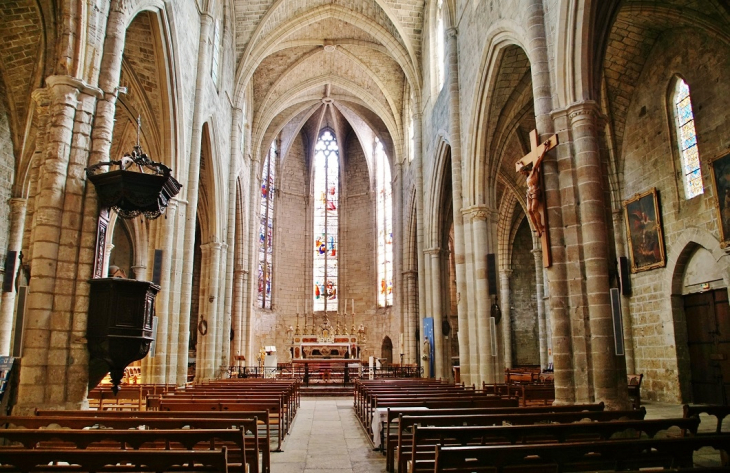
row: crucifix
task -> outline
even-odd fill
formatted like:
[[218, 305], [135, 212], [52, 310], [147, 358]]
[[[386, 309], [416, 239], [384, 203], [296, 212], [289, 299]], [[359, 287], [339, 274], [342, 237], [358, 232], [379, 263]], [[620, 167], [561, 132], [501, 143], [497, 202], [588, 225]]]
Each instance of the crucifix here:
[[540, 144], [537, 130], [531, 130], [530, 135], [530, 141], [531, 151], [515, 163], [516, 171], [526, 176], [527, 192], [527, 212], [534, 229], [541, 241], [543, 257], [543, 267], [551, 267], [551, 258], [547, 216], [545, 206], [543, 186], [542, 161], [547, 153], [558, 145], [558, 135], [553, 135], [544, 142]]

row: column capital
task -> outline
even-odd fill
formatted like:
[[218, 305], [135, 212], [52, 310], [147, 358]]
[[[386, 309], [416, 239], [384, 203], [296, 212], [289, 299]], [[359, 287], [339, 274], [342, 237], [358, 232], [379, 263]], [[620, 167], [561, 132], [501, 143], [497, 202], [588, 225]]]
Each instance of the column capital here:
[[201, 249], [208, 250], [220, 250], [223, 246], [224, 245], [220, 242], [216, 241], [206, 243], [200, 245]]
[[437, 256], [441, 254], [441, 248], [439, 247], [434, 247], [432, 248], [423, 250], [424, 252], [424, 254], [431, 255], [432, 257]]
[[589, 99], [588, 101], [577, 102], [568, 107], [567, 110], [568, 117], [571, 123], [574, 123], [585, 120], [592, 120], [601, 118], [603, 114], [598, 103]]
[[46, 78], [46, 82], [51, 89], [52, 89], [58, 86], [65, 86], [75, 88], [80, 93], [88, 95], [97, 98], [103, 98], [104, 93], [100, 88], [89, 85], [83, 81], [68, 75], [53, 75]]
[[473, 220], [487, 220], [488, 218], [492, 218], [498, 215], [498, 210], [485, 205], [473, 205], [475, 206], [466, 207], [461, 209], [461, 212], [464, 217], [470, 218]]
[[513, 272], [513, 270], [511, 269], [500, 269], [499, 272], [500, 277], [503, 278], [510, 278]]
[[14, 211], [19, 211], [25, 209], [27, 204], [27, 198], [10, 198], [9, 200], [8, 198], [8, 203], [11, 208], [11, 212]]
[[455, 27], [450, 27], [445, 30], [447, 37], [456, 39], [455, 38], [458, 36], [458, 29]]
[[418, 271], [416, 270], [406, 270], [401, 272], [402, 275], [408, 277], [415, 277], [418, 275]]
[[48, 112], [47, 111], [51, 101], [50, 93], [48, 88], [36, 88], [31, 94], [36, 106], [36, 110], [40, 113]]
[[603, 113], [598, 103], [592, 100], [587, 100], [583, 101], [575, 102], [574, 103], [564, 108], [555, 110], [549, 115], [555, 120], [561, 118], [567, 117], [571, 123], [574, 122], [587, 119], [603, 118]]

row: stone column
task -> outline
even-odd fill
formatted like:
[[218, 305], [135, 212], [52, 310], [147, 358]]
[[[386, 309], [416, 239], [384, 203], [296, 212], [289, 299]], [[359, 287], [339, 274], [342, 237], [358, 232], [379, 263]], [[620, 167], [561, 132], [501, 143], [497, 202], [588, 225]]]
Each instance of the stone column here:
[[205, 282], [207, 289], [205, 292], [207, 296], [207, 300], [203, 302], [206, 306], [206, 310], [209, 314], [208, 323], [209, 336], [208, 343], [205, 353], [205, 379], [213, 379], [217, 377], [220, 357], [219, 351], [220, 347], [220, 329], [223, 323], [222, 316], [219, 310], [220, 290], [219, 292], [220, 278], [221, 260], [223, 245], [217, 241], [208, 244], [209, 250], [209, 258], [207, 264], [209, 265], [208, 278]]
[[243, 305], [245, 282], [245, 271], [242, 264], [238, 263], [234, 271], [234, 306], [232, 318], [232, 322], [234, 329], [234, 338], [231, 353], [235, 356], [245, 355], [243, 343], [244, 339], [243, 335], [244, 331]]
[[[169, 322], [168, 347], [168, 372], [167, 376], [168, 382], [181, 386], [187, 382], [188, 361], [190, 330], [190, 320], [187, 318], [187, 325], [183, 325], [181, 309], [182, 305], [181, 295], [184, 276], [182, 272], [183, 260], [185, 258], [183, 244], [186, 221], [184, 217], [187, 211], [188, 201], [176, 197], [172, 200], [176, 201], [174, 224], [175, 232], [171, 254], [170, 305], [171, 317]], [[189, 343], [183, 346], [178, 341], [185, 336]]]
[[[234, 333], [234, 337], [240, 336], [239, 329], [234, 322], [240, 320], [240, 314], [234, 314], [235, 296], [235, 260], [236, 244], [235, 239], [237, 218], [236, 211], [236, 205], [238, 170], [238, 165], [242, 159], [239, 150], [243, 139], [242, 135], [243, 131], [241, 127], [243, 119], [243, 110], [234, 107], [231, 126], [229, 179], [227, 233], [226, 240], [228, 247], [226, 265], [230, 269], [225, 272], [226, 283], [225, 288], [225, 302], [224, 313], [227, 325]], [[232, 352], [230, 336], [226, 334], [224, 338], [224, 348], [229, 347], [222, 355], [229, 360], [229, 367]], [[236, 346], [234, 338], [233, 342], [234, 352]]]
[[441, 277], [441, 249], [437, 247], [425, 251], [430, 255], [432, 303], [432, 312], [434, 331], [434, 360], [433, 361], [435, 369], [435, 378], [444, 379], [444, 344], [442, 328], [443, 314], [442, 301], [441, 294], [442, 290]]
[[[230, 338], [231, 320], [230, 303], [227, 296], [228, 292], [227, 284], [221, 284], [219, 283], [217, 301], [218, 326], [217, 330], [218, 334], [218, 340], [216, 348], [216, 363], [219, 368], [216, 377], [218, 379], [225, 378], [230, 366]], [[229, 245], [226, 243], [222, 243], [220, 248], [219, 263], [219, 275], [224, 275], [226, 283], [230, 278], [232, 290], [232, 275], [233, 271], [228, 271], [228, 265]]]
[[414, 132], [414, 157], [412, 162], [416, 197], [416, 246], [417, 270], [418, 300], [416, 318], [416, 326], [419, 330], [420, 337], [415, 336], [415, 327], [412, 336], [413, 342], [411, 349], [414, 356], [414, 362], [421, 366], [417, 355], [420, 351], [418, 347], [423, 337], [422, 321], [426, 314], [426, 286], [425, 269], [426, 265], [424, 237], [424, 198], [423, 175], [422, 144], [422, 118], [419, 97], [415, 97], [413, 116]]
[[[634, 351], [633, 326], [629, 298], [621, 294], [621, 308], [623, 327], [626, 369], [628, 374], [636, 374]], [[624, 223], [624, 218], [623, 209], [614, 209], [612, 213], [615, 245], [617, 256], [627, 255], [624, 239], [626, 235]]]
[[[27, 201], [25, 198], [9, 198], [10, 214], [8, 248], [9, 251], [16, 251], [15, 264], [12, 266], [13, 270], [12, 278], [13, 286], [11, 292], [2, 292], [0, 315], [0, 356], [7, 356], [11, 354], [11, 349], [12, 337], [14, 330], [15, 299], [16, 295], [15, 284], [15, 279], [20, 261], [18, 257], [20, 253], [22, 245], [22, 238], [24, 233]], [[5, 271], [11, 269], [6, 267]]]
[[[33, 265], [25, 324], [23, 367], [21, 371], [18, 397], [20, 410], [37, 406], [49, 407], [47, 390], [52, 386], [65, 392], [64, 376], [54, 382], [49, 382], [48, 368], [51, 338], [53, 330], [53, 303], [56, 292], [56, 271], [58, 264], [61, 228], [66, 177], [69, 161], [74, 124], [81, 84], [66, 77], [52, 76], [47, 79], [51, 100], [46, 147], [41, 171], [34, 222], [34, 237], [32, 243]], [[62, 403], [56, 403], [54, 407], [61, 407]]]
[[536, 277], [536, 295], [539, 341], [540, 364], [543, 371], [548, 368], [548, 358], [547, 329], [544, 298], [544, 286], [542, 252], [540, 240], [534, 237], [534, 248], [532, 251], [534, 257]]
[[[467, 286], [465, 231], [463, 222], [462, 209], [465, 199], [462, 192], [462, 160], [460, 118], [460, 97], [457, 28], [451, 27], [446, 30], [448, 58], [448, 80], [449, 106], [449, 131], [451, 150], [452, 189], [454, 228], [454, 258], [456, 269], [457, 293], [457, 310], [461, 332], [462, 321], [466, 320], [471, 309], [468, 302], [469, 293]], [[474, 353], [470, 352], [467, 358], [468, 369], [466, 370], [465, 377], [468, 382], [473, 382], [472, 378], [477, 372], [478, 367], [473, 359]], [[470, 320], [463, 326], [469, 331], [474, 326], [474, 321]], [[460, 336], [460, 357], [467, 353], [467, 350], [461, 350], [462, 343]], [[467, 365], [459, 360], [463, 367]]]
[[155, 345], [155, 355], [151, 382], [159, 384], [170, 383], [171, 365], [174, 360], [170, 358], [170, 332], [174, 330], [171, 309], [171, 297], [176, 294], [171, 283], [171, 268], [177, 208], [177, 199], [171, 199], [166, 210], [165, 220], [160, 219], [158, 225], [162, 226], [159, 242], [161, 243], [163, 252], [162, 263], [160, 270], [160, 294], [156, 297], [155, 308], [158, 321]]
[[474, 265], [473, 269], [475, 310], [476, 326], [471, 325], [470, 330], [477, 332], [479, 365], [478, 378], [474, 379], [478, 374], [473, 371], [471, 382], [477, 382], [480, 386], [482, 382], [493, 383], [495, 376], [495, 360], [492, 354], [492, 332], [490, 323], [491, 307], [491, 298], [489, 293], [487, 269], [487, 255], [490, 251], [487, 220], [489, 215], [489, 209], [485, 206], [473, 206], [461, 210], [466, 218], [471, 220]]
[[500, 286], [501, 293], [500, 302], [500, 306], [502, 317], [501, 322], [504, 341], [504, 356], [505, 368], [512, 368], [513, 364], [512, 345], [511, 309], [511, 301], [510, 282], [512, 270], [507, 269], [499, 270]]
[[192, 288], [193, 262], [199, 193], [199, 187], [202, 129], [204, 122], [204, 117], [207, 107], [204, 100], [207, 95], [205, 90], [210, 80], [210, 49], [207, 44], [214, 18], [207, 12], [201, 12], [200, 17], [200, 29], [197, 56], [196, 86], [194, 100], [190, 156], [186, 196], [188, 203], [185, 215], [185, 227], [183, 247], [183, 262], [180, 316], [180, 324], [181, 328], [178, 341], [178, 384], [183, 383], [187, 375], [187, 367], [189, 332], [185, 329], [190, 325]]
[[419, 341], [415, 339], [415, 332], [418, 325], [418, 318], [417, 307], [418, 301], [417, 296], [418, 272], [414, 270], [403, 271], [403, 278], [405, 287], [405, 291], [407, 312], [407, 317], [404, 340], [405, 352], [404, 363], [417, 363], [416, 356], [416, 352], [413, 346]]
[[590, 353], [596, 402], [604, 401], [608, 407], [615, 409], [625, 407], [627, 400], [625, 377], [621, 392], [617, 380], [617, 360], [614, 354], [614, 339], [609, 292], [608, 269], [608, 232], [606, 218], [606, 206], [602, 173], [602, 163], [598, 150], [598, 142], [595, 118], [600, 111], [598, 105], [592, 101], [573, 105], [568, 111], [573, 140], [574, 157], [580, 203], [580, 216], [583, 254], [585, 259], [585, 284], [590, 332]]

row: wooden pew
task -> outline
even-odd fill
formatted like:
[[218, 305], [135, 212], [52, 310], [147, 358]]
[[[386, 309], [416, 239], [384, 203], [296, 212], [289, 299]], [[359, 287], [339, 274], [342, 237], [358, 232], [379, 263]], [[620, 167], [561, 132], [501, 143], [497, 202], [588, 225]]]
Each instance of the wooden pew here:
[[[584, 404], [557, 406], [540, 406], [523, 408], [513, 407], [469, 408], [441, 409], [422, 409], [405, 411], [395, 408], [388, 408], [386, 419], [385, 437], [386, 457], [386, 469], [390, 472], [394, 472], [395, 452], [408, 437], [403, 435], [416, 423], [428, 424], [424, 417], [434, 417], [449, 418], [453, 416], [458, 416], [462, 423], [466, 425], [470, 422], [469, 417], [460, 416], [471, 416], [509, 414], [531, 414], [569, 412], [599, 412], [604, 411], [606, 405], [602, 402], [595, 404]], [[477, 416], [475, 422], [481, 422], [481, 418]], [[393, 429], [397, 424], [397, 430]]]
[[398, 472], [406, 472], [406, 463], [410, 464], [408, 472], [434, 471], [434, 449], [436, 445], [447, 446], [487, 445], [541, 443], [558, 443], [608, 440], [617, 434], [639, 439], [642, 435], [653, 438], [660, 432], [675, 428], [696, 433], [699, 423], [698, 419], [672, 419], [636, 420], [601, 422], [585, 422], [554, 424], [513, 425], [469, 426], [456, 425], [445, 427], [424, 427], [417, 424], [413, 425], [410, 445], [406, 445], [399, 453]]
[[[160, 399], [156, 409], [159, 410], [162, 404], [170, 405], [172, 403], [198, 403], [205, 404], [211, 402], [220, 404], [218, 405], [241, 403], [245, 404], [268, 403], [274, 401], [278, 401], [278, 407], [268, 406], [272, 418], [281, 417], [281, 423], [284, 429], [284, 433], [287, 433], [293, 419], [294, 413], [290, 405], [291, 400], [280, 394], [267, 392], [253, 394], [249, 393], [235, 393], [220, 392], [216, 393], [210, 392], [186, 393], [173, 396], [165, 396]], [[219, 408], [214, 410], [231, 410], [227, 409]]]
[[[169, 471], [176, 472], [182, 471], [228, 473], [227, 452], [225, 447], [219, 450], [208, 451], [122, 450], [35, 449], [31, 450], [15, 448], [3, 449], [0, 459], [0, 471], [5, 472], [147, 472], [161, 473]], [[48, 465], [52, 463], [65, 462], [70, 465]]]
[[[247, 411], [242, 413], [219, 411], [210, 412], [190, 411], [177, 412], [163, 411], [101, 411], [79, 410], [36, 410], [35, 415], [40, 417], [53, 419], [59, 417], [85, 419], [102, 417], [101, 422], [107, 422], [106, 427], [117, 428], [121, 424], [108, 422], [111, 419], [126, 419], [128, 423], [124, 424], [119, 428], [134, 428], [135, 424], [150, 428], [173, 429], [186, 427], [197, 428], [210, 428], [221, 429], [241, 426], [245, 428], [247, 447], [257, 459], [261, 453], [263, 471], [268, 471], [270, 466], [271, 435], [268, 417], [268, 411]], [[86, 428], [82, 425], [92, 426], [96, 425], [83, 420], [72, 425], [61, 424], [65, 427], [74, 428]], [[155, 419], [170, 419], [165, 422], [147, 422]], [[7, 419], [24, 419], [21, 417], [11, 417]], [[4, 418], [0, 416], [0, 422], [4, 422]], [[42, 425], [47, 421], [43, 420], [40, 424]]]
[[[252, 457], [258, 459], [261, 452], [261, 471], [268, 473], [271, 465], [269, 439], [268, 435], [262, 438], [258, 434], [258, 421], [256, 417], [245, 417], [232, 415], [227, 413], [229, 417], [214, 417], [215, 413], [207, 417], [198, 412], [196, 417], [175, 417], [163, 418], [149, 416], [158, 413], [135, 412], [139, 417], [132, 417], [126, 412], [102, 412], [111, 416], [101, 417], [91, 415], [97, 411], [82, 411], [90, 414], [76, 417], [64, 415], [67, 411], [51, 411], [60, 415], [42, 416], [12, 416], [0, 417], [0, 422], [7, 430], [11, 427], [26, 429], [44, 429], [53, 428], [74, 429], [78, 430], [91, 428], [95, 431], [110, 429], [156, 429], [167, 430], [188, 428], [193, 429], [228, 429], [242, 427], [252, 441], [246, 443], [246, 448], [250, 448]], [[186, 415], [193, 413], [177, 413]]]
[[[241, 473], [259, 473], [259, 461], [257, 453], [251, 452], [247, 455], [245, 441], [245, 429], [241, 427], [237, 429], [188, 429], [166, 430], [112, 430], [108, 429], [78, 430], [62, 429], [58, 430], [44, 429], [0, 429], [0, 438], [10, 443], [20, 443], [24, 449], [49, 449], [114, 450], [125, 450], [129, 447], [135, 450], [145, 449], [168, 450], [200, 450], [201, 444], [211, 450], [226, 448], [228, 453], [228, 467]], [[18, 448], [11, 446], [0, 447], [0, 457], [9, 450]]]
[[383, 398], [395, 399], [399, 398], [412, 399], [418, 397], [432, 397], [439, 396], [451, 398], [462, 395], [474, 395], [478, 393], [472, 388], [466, 388], [459, 386], [450, 386], [443, 385], [431, 387], [399, 388], [400, 389], [380, 388], [370, 389], [362, 393], [362, 397], [357, 414], [365, 423], [369, 422], [372, 417], [372, 411], [375, 407], [377, 398], [385, 399]]
[[715, 432], [719, 434], [722, 432], [722, 425], [724, 418], [730, 414], [730, 406], [724, 405], [713, 405], [709, 404], [701, 405], [693, 405], [685, 404], [683, 407], [683, 416], [686, 418], [693, 417], [700, 418], [700, 414], [707, 414], [716, 417], [717, 423]]
[[479, 396], [475, 397], [437, 398], [419, 398], [411, 400], [398, 399], [396, 400], [385, 400], [374, 409], [371, 423], [365, 428], [374, 440], [380, 435], [380, 446], [383, 447], [384, 436], [383, 424], [387, 421], [383, 417], [387, 417], [387, 409], [393, 409], [397, 408], [406, 409], [420, 408], [433, 409], [456, 408], [478, 408], [501, 407], [518, 407], [517, 399], [508, 399]]
[[87, 397], [89, 401], [89, 406], [91, 409], [104, 410], [142, 410], [144, 406], [147, 397], [176, 391], [176, 386], [167, 384], [139, 384], [137, 385], [121, 385], [117, 394], [113, 392], [110, 385], [100, 385], [90, 390]]
[[633, 408], [638, 409], [641, 405], [641, 394], [640, 396], [641, 385], [643, 378], [643, 374], [628, 374], [627, 377], [627, 382], [628, 394], [629, 398], [632, 402]]
[[541, 471], [563, 472], [572, 471], [602, 470], [613, 471], [644, 468], [693, 467], [693, 452], [703, 447], [709, 447], [727, 452], [730, 447], [730, 436], [706, 436], [654, 439], [639, 439], [557, 443], [551, 444], [530, 444], [487, 446], [443, 447], [437, 444], [434, 472], [444, 472], [457, 473], [492, 471], [499, 473], [507, 470], [511, 473], [533, 473]]
[[163, 399], [160, 405], [160, 411], [180, 412], [185, 411], [199, 411], [212, 412], [216, 411], [233, 412], [238, 412], [259, 411], [263, 409], [269, 411], [269, 428], [276, 431], [277, 439], [278, 442], [275, 451], [281, 451], [281, 446], [285, 429], [285, 416], [281, 412], [281, 404], [280, 400], [275, 400], [267, 401], [261, 400], [248, 402], [244, 400], [239, 401], [233, 400], [226, 401], [186, 400], [171, 400]]

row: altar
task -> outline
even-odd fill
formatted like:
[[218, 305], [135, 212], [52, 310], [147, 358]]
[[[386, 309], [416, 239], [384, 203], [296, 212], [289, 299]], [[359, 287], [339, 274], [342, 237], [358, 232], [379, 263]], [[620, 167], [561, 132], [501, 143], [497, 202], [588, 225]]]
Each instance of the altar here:
[[340, 336], [325, 337], [317, 336], [295, 336], [293, 347], [293, 360], [306, 359], [359, 359], [359, 348], [357, 336], [351, 335], [342, 335]]

